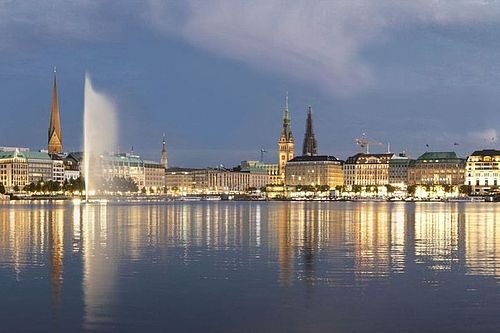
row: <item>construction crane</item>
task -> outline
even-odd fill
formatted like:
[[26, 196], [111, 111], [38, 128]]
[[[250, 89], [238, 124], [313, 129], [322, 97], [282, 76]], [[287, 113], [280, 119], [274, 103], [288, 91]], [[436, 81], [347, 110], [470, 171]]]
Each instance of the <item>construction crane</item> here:
[[368, 138], [367, 137], [365, 133], [363, 133], [360, 138], [356, 138], [355, 142], [359, 147], [363, 149], [365, 153], [369, 153], [369, 149], [370, 145], [383, 145], [382, 143]]

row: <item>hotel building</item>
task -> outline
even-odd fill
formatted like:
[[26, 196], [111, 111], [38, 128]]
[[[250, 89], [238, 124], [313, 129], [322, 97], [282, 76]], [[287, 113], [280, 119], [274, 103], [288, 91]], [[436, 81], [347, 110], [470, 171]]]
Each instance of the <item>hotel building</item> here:
[[411, 161], [410, 164], [408, 174], [408, 181], [409, 185], [459, 185], [464, 184], [465, 168], [465, 159], [459, 158], [455, 152], [426, 152], [415, 160]]
[[486, 194], [497, 191], [500, 184], [500, 150], [488, 149], [490, 150], [482, 150], [474, 151], [467, 159], [465, 171], [465, 184], [472, 186], [472, 194]]
[[294, 158], [287, 163], [285, 167], [285, 184], [289, 186], [305, 185], [312, 186], [328, 185], [330, 189], [334, 189], [337, 186], [342, 186], [344, 183], [344, 178], [342, 164], [343, 162], [332, 156], [323, 155], [305, 156], [299, 156]]
[[349, 190], [355, 185], [368, 186], [375, 186], [386, 185], [390, 183], [389, 178], [389, 169], [391, 160], [395, 154], [389, 153], [380, 154], [364, 153], [359, 153], [347, 159], [344, 164], [344, 183]]
[[8, 191], [12, 190], [16, 186], [21, 188], [28, 183], [28, 163], [25, 154], [27, 153], [16, 150], [13, 151], [0, 151], [0, 181], [3, 185]]

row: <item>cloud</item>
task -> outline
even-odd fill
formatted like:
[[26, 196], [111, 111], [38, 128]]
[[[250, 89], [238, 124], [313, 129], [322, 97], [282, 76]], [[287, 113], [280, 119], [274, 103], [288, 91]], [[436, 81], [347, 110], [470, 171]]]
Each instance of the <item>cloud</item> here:
[[363, 59], [363, 51], [370, 45], [383, 42], [394, 30], [416, 25], [465, 25], [494, 22], [500, 15], [498, 4], [485, 1], [440, 1], [436, 0], [398, 1], [244, 1], [223, 0], [203, 1], [187, 0], [180, 5], [151, 0], [149, 4], [149, 22], [157, 29], [183, 38], [195, 45], [207, 49], [216, 54], [247, 63], [258, 68], [273, 71], [313, 83], [329, 92], [340, 96], [353, 94], [370, 86], [376, 79], [367, 61]]
[[351, 95], [364, 90], [377, 82], [372, 66], [363, 53], [372, 45], [379, 45], [390, 39], [392, 33], [416, 26], [427, 26], [472, 25], [497, 22], [500, 17], [500, 4], [484, 0], [415, 0], [411, 1], [389, 0], [382, 1], [364, 0], [353, 1], [265, 0], [245, 1], [223, 0], [200, 1], [196, 0], [174, 1], [151, 0], [147, 2], [123, 1], [112, 2], [45, 0], [0, 1], [0, 51], [38, 43], [48, 40], [81, 41], [102, 41], [126, 38], [130, 29], [148, 27], [172, 37], [183, 39], [196, 46], [265, 71], [270, 71], [311, 83], [327, 92], [340, 96]]
[[486, 129], [481, 131], [477, 131], [469, 132], [467, 135], [467, 137], [471, 143], [477, 145], [482, 146], [487, 145], [492, 145], [496, 144], [498, 136], [497, 135], [497, 131], [494, 129], [489, 128], [491, 129]]

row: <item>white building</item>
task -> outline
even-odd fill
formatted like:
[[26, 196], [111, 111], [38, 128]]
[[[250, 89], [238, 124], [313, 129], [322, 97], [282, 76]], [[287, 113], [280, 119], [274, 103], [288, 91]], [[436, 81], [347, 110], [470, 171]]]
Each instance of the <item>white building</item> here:
[[473, 194], [486, 194], [498, 191], [498, 187], [500, 184], [500, 150], [488, 149], [490, 150], [484, 150], [474, 151], [467, 159], [466, 166], [465, 185], [471, 185]]

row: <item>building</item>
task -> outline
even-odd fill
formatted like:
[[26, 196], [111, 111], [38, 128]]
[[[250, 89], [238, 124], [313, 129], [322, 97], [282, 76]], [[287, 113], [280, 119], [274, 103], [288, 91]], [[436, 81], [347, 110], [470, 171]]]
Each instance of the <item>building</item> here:
[[284, 182], [285, 174], [285, 166], [288, 161], [294, 158], [295, 154], [295, 149], [294, 140], [291, 129], [291, 122], [289, 113], [288, 102], [288, 94], [287, 92], [284, 111], [283, 116], [282, 127], [280, 137], [278, 141], [278, 171], [281, 178], [281, 182]]
[[244, 193], [253, 188], [259, 189], [269, 184], [269, 177], [267, 173], [263, 171], [256, 172], [235, 170], [205, 168], [207, 169], [194, 169], [172, 168], [167, 170], [165, 182], [166, 184], [167, 192], [181, 194], [212, 194], [235, 193]]
[[41, 181], [46, 181], [53, 180], [54, 170], [54, 164], [52, 160], [47, 152], [29, 151], [24, 153], [27, 160], [28, 168], [28, 179], [27, 183], [37, 183]]
[[294, 158], [287, 163], [285, 167], [285, 184], [288, 186], [294, 186], [301, 185], [316, 186], [327, 185], [331, 189], [344, 184], [344, 179], [342, 161], [332, 156], [322, 155], [306, 156], [299, 156]]
[[472, 186], [472, 193], [477, 194], [486, 194], [498, 191], [498, 187], [500, 184], [500, 150], [487, 149], [489, 150], [481, 150], [475, 151], [467, 158], [465, 172], [466, 170], [465, 179], [465, 184]]
[[117, 153], [119, 154], [107, 155], [102, 156], [101, 160], [103, 172], [103, 177], [108, 180], [115, 177], [122, 178], [131, 178], [135, 182], [139, 189], [145, 188], [145, 182], [144, 161], [139, 156], [126, 153]]
[[178, 194], [186, 194], [194, 192], [194, 186], [193, 171], [200, 169], [182, 168], [170, 168], [165, 171], [165, 188], [167, 193]]
[[410, 161], [408, 172], [408, 185], [457, 185], [464, 184], [465, 178], [465, 159], [459, 158], [455, 152], [426, 152], [416, 159], [417, 160]]
[[165, 169], [163, 164], [153, 161], [144, 160], [144, 186], [147, 190], [152, 191], [156, 193], [162, 191], [165, 186]]
[[317, 147], [317, 143], [313, 129], [312, 114], [312, 108], [310, 105], [308, 108], [306, 124], [306, 128], [304, 137], [302, 155], [305, 156], [310, 155], [308, 156], [313, 156], [318, 154]]
[[269, 182], [269, 176], [264, 172], [236, 171], [224, 169], [202, 169], [193, 172], [194, 176], [193, 182], [195, 192], [206, 193], [240, 193], [245, 192], [252, 188], [259, 189], [266, 186]]
[[55, 154], [54, 153], [51, 157], [53, 165], [52, 171], [52, 180], [58, 182], [62, 184], [65, 180], [65, 168], [63, 158]]
[[58, 103], [57, 87], [56, 78], [56, 73], [54, 69], [54, 76], [52, 96], [52, 107], [50, 116], [50, 120], [48, 130], [48, 151], [50, 154], [55, 153], [63, 153], [63, 146], [61, 126], [60, 119]]
[[282, 184], [282, 179], [279, 173], [279, 168], [278, 164], [264, 163], [259, 161], [247, 160], [241, 162], [240, 167], [242, 171], [247, 171], [256, 173], [257, 172], [266, 172], [269, 177], [269, 185], [273, 185]]
[[28, 165], [27, 160], [25, 154], [27, 152], [22, 152], [15, 150], [17, 151], [0, 151], [0, 181], [8, 191], [12, 190], [16, 186], [20, 188], [24, 187], [28, 182]]
[[405, 189], [408, 183], [408, 172], [410, 160], [405, 154], [398, 154], [400, 155], [395, 155], [390, 159], [389, 164], [389, 184], [397, 188], [401, 189]]
[[163, 164], [164, 169], [168, 169], [168, 162], [166, 150], [166, 143], [165, 134], [163, 134], [162, 146], [161, 157], [160, 162], [162, 166]]
[[66, 155], [65, 155], [63, 159], [64, 167], [64, 176], [65, 180], [77, 179], [82, 176], [81, 175], [81, 164], [83, 160], [83, 152], [71, 152]]
[[359, 153], [348, 158], [344, 164], [344, 182], [348, 189], [352, 189], [354, 185], [367, 186], [374, 186], [389, 185], [389, 168], [390, 162], [394, 155], [395, 154], [389, 153], [376, 154], [368, 153]]

